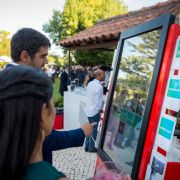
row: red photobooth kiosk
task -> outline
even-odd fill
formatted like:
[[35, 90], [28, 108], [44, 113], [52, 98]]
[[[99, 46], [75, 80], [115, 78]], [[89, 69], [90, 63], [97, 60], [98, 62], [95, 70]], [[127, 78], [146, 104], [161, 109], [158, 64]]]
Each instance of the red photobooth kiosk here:
[[174, 24], [175, 16], [171, 14], [166, 14], [129, 29], [121, 33], [113, 69], [113, 74], [110, 83], [109, 92], [105, 109], [103, 124], [101, 129], [101, 133], [98, 150], [98, 156], [96, 164], [96, 169], [102, 161], [113, 161], [117, 168], [122, 166], [124, 171], [131, 176], [133, 180], [137, 179], [142, 180], [156, 180], [164, 179], [169, 180], [176, 179], [180, 179], [180, 25]]

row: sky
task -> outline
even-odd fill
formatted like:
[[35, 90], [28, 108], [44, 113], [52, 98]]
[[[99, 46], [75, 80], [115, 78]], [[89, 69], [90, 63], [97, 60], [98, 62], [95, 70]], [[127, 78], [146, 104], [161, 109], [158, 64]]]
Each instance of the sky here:
[[[50, 19], [52, 15], [54, 9], [56, 9], [62, 11], [66, 0], [0, 0], [0, 30], [4, 30], [8, 31], [12, 34], [14, 33], [19, 29], [23, 27], [30, 27], [35, 29], [45, 34], [46, 35], [42, 30], [42, 25], [48, 22]], [[130, 11], [136, 10], [146, 6], [148, 6], [161, 2], [168, 1], [166, 0], [124, 0], [124, 1], [128, 6]], [[55, 52], [56, 50], [55, 46], [54, 45], [53, 48]]]
[[159, 2], [164, 2], [168, 0], [124, 0], [125, 4], [129, 5], [128, 6], [128, 10], [130, 11], [137, 10], [143, 7], [146, 7], [157, 4]]
[[29, 27], [34, 28], [41, 31], [42, 29], [42, 25], [47, 22], [48, 22], [52, 15], [53, 9], [57, 9], [62, 11], [64, 6], [65, 0], [0, 0], [0, 29], [6, 30], [11, 32], [15, 32], [20, 28], [25, 27]]

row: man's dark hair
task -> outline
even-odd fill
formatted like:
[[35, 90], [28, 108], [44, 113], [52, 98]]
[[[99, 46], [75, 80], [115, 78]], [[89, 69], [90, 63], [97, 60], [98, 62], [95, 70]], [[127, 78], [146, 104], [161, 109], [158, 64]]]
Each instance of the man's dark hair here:
[[100, 65], [99, 68], [100, 69], [104, 71], [107, 71], [107, 66], [103, 65]]
[[11, 40], [11, 58], [12, 58], [14, 62], [16, 62], [20, 61], [20, 55], [22, 51], [27, 51], [31, 58], [33, 58], [35, 54], [36, 53], [39, 51], [40, 47], [50, 47], [51, 45], [49, 39], [41, 33], [33, 29], [29, 28], [21, 28], [23, 29], [18, 30], [13, 36]]
[[108, 72], [112, 71], [112, 68], [109, 66], [104, 65], [100, 65], [99, 69], [103, 70], [104, 71], [110, 71]]
[[0, 118], [1, 116], [0, 125], [0, 179], [22, 179], [24, 169], [28, 165], [29, 161], [34, 149], [35, 145], [40, 133], [41, 116], [42, 108], [43, 104], [45, 103], [51, 112], [50, 104], [50, 100], [52, 96], [53, 91], [53, 87], [51, 81], [46, 73], [41, 70], [36, 69], [32, 67], [20, 65], [9, 68], [0, 71]]

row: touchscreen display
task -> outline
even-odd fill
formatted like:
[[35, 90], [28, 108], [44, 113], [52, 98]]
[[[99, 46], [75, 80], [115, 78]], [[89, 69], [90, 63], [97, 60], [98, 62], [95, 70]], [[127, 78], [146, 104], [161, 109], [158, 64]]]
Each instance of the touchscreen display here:
[[103, 145], [103, 149], [111, 159], [115, 162], [116, 166], [123, 166], [126, 173], [131, 174], [132, 169], [136, 151], [137, 147], [138, 141], [141, 141], [140, 132], [144, 114], [146, 108], [146, 103], [149, 92], [153, 72], [160, 40], [161, 30], [159, 29], [146, 33], [124, 40], [124, 42], [120, 64], [118, 71], [117, 79], [115, 87], [115, 90], [110, 111], [109, 117], [107, 121], [107, 126]]

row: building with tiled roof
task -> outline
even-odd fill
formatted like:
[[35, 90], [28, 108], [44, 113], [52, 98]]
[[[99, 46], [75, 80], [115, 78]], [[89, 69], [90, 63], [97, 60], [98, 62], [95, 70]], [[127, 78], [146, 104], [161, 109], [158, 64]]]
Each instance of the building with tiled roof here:
[[132, 11], [122, 15], [118, 15], [98, 22], [95, 25], [68, 38], [60, 41], [59, 44], [65, 48], [70, 50], [75, 49], [94, 49], [111, 48], [116, 46], [120, 36], [120, 33], [125, 30], [136, 25], [143, 23], [163, 14], [170, 13], [176, 15], [176, 20], [177, 24], [180, 18], [180, 0], [169, 0], [169, 1], [161, 3], [135, 11]]

